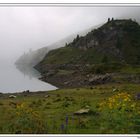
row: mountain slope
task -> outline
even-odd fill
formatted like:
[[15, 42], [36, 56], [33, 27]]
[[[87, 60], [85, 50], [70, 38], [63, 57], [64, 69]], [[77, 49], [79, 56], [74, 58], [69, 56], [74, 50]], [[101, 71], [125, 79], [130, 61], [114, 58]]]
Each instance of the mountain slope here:
[[85, 36], [81, 36], [81, 37], [77, 36], [73, 41], [65, 46], [65, 47], [50, 51], [41, 63], [45, 63], [47, 64], [51, 63], [55, 64], [62, 63], [97, 63], [102, 62], [105, 57], [110, 61], [120, 61], [125, 62], [131, 64], [140, 64], [140, 26], [135, 22], [131, 20], [114, 20], [108, 22], [99, 28], [94, 30], [90, 32]]
[[[137, 22], [130, 20], [132, 19], [126, 20], [113, 20], [115, 19], [108, 20], [105, 24], [98, 28], [93, 30], [84, 36], [77, 36], [73, 41], [61, 48], [55, 49], [50, 51], [39, 64], [34, 67], [42, 73], [42, 80], [49, 82], [59, 87], [71, 87], [84, 86], [93, 84], [97, 84], [109, 82], [113, 82], [119, 79], [123, 80], [128, 79], [134, 82], [139, 83], [140, 79], [140, 66], [139, 68], [140, 62], [140, 26]], [[121, 81], [116, 81], [119, 82]]]
[[[63, 46], [67, 43], [68, 43], [72, 42], [77, 33], [73, 34], [72, 34], [50, 45], [49, 45], [46, 47], [41, 48], [33, 51], [29, 51], [28, 53], [24, 54], [18, 58], [18, 59], [15, 63], [18, 69], [20, 66], [20, 70], [22, 70], [22, 67], [25, 68], [27, 67], [32, 68], [40, 62], [48, 52], [49, 51], [53, 49], [62, 47]], [[92, 29], [90, 28], [88, 29], [86, 29], [78, 32], [78, 34], [83, 35], [88, 34], [86, 33]], [[95, 28], [99, 26], [100, 25], [92, 27], [93, 28]]]
[[34, 66], [41, 61], [48, 51], [47, 47], [42, 48], [34, 51], [27, 52], [29, 53], [24, 54], [21, 56], [20, 57], [15, 63], [16, 65], [20, 65], [24, 66], [33, 67]]

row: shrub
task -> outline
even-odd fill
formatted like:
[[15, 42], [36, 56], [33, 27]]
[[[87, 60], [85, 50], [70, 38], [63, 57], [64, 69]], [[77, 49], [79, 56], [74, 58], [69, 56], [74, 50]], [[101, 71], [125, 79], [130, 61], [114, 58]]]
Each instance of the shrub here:
[[36, 111], [27, 106], [27, 105], [23, 103], [19, 105], [17, 105], [16, 112], [17, 117], [15, 121], [10, 123], [9, 126], [10, 126], [9, 128], [11, 133], [15, 133], [28, 134], [36, 134], [47, 133], [47, 130], [45, 122], [42, 118], [38, 111]]
[[117, 94], [116, 94], [111, 97], [110, 97], [106, 100], [100, 103], [99, 106], [98, 110], [103, 114], [104, 114], [104, 118], [106, 121], [106, 126], [110, 128], [113, 127], [115, 127], [116, 133], [117, 131], [122, 133], [124, 130], [125, 127], [125, 131], [132, 129], [132, 126], [134, 126], [134, 115], [135, 117], [137, 113], [136, 106], [137, 104], [132, 100], [132, 96], [130, 94], [126, 93], [119, 93]]

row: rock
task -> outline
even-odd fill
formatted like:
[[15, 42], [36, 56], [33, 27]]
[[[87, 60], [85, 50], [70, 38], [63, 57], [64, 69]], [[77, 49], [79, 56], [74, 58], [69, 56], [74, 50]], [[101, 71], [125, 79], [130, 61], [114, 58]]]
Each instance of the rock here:
[[89, 74], [85, 76], [88, 78], [91, 76]]
[[52, 75], [56, 74], [56, 70], [49, 70], [49, 72], [45, 75], [48, 76], [54, 76]]
[[90, 79], [89, 77], [89, 80], [88, 80], [90, 84], [102, 84], [110, 81], [111, 80], [111, 76], [108, 74], [104, 74], [106, 75], [92, 75]]
[[65, 85], [67, 85], [71, 82], [69, 81], [64, 82]]
[[114, 92], [118, 90], [116, 89], [115, 87], [112, 91]]
[[81, 109], [77, 111], [73, 114], [77, 115], [88, 114], [90, 110], [91, 109]]
[[16, 98], [16, 96], [14, 95], [10, 95], [9, 98]]
[[45, 95], [45, 98], [48, 98], [49, 96], [50, 95]]

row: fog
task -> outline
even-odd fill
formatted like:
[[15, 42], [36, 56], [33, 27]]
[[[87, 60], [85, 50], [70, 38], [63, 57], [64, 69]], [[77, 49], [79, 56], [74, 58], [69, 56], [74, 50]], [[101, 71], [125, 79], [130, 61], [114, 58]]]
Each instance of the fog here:
[[130, 18], [134, 19], [134, 18], [138, 21], [140, 21], [138, 14], [140, 13], [140, 7], [49, 7], [0, 7], [0, 61], [2, 62], [8, 60], [13, 62], [21, 55], [26, 52], [31, 48], [34, 50], [51, 44], [68, 36], [74, 33], [84, 30], [102, 23], [106, 22], [108, 17], [121, 18]]
[[30, 49], [35, 50], [44, 47], [48, 46], [54, 47], [58, 47], [58, 45], [50, 45], [53, 44], [57, 44], [54, 42], [58, 42], [61, 44], [59, 40], [64, 40], [70, 36], [74, 37], [73, 34], [79, 33], [98, 26], [106, 22], [108, 18], [114, 17], [114, 19], [119, 18], [131, 18], [140, 21], [139, 15], [140, 11], [140, 7], [50, 7], [46, 6], [40, 7], [17, 7], [2, 7], [1, 5], [0, 10], [0, 68], [1, 66], [0, 73], [0, 92], [6, 93], [9, 92], [16, 92], [26, 90], [36, 91], [39, 90], [53, 90], [57, 88], [52, 85], [48, 84], [38, 80], [40, 74], [34, 69], [23, 69], [17, 70], [14, 63], [24, 52], [27, 53]]

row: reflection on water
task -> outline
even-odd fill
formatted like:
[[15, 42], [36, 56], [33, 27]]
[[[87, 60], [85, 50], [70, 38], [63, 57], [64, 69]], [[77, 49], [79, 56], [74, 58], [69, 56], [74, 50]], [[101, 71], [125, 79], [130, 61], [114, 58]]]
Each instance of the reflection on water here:
[[37, 79], [40, 77], [40, 73], [34, 69], [33, 68], [18, 66], [13, 65], [15, 64], [9, 63], [0, 63], [0, 92], [4, 93], [21, 92], [26, 90], [35, 91], [45, 91], [57, 89], [56, 87], [52, 86], [52, 85], [39, 80]]
[[39, 78], [41, 76], [39, 72], [35, 69], [31, 67], [22, 65], [16, 65], [16, 67], [24, 76], [28, 76], [30, 79], [35, 78]]

